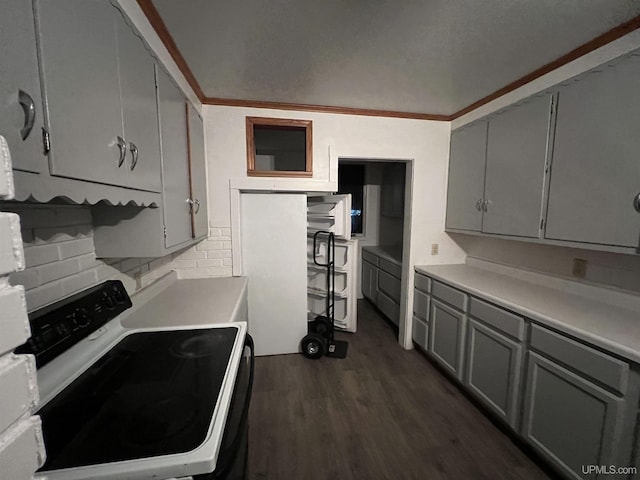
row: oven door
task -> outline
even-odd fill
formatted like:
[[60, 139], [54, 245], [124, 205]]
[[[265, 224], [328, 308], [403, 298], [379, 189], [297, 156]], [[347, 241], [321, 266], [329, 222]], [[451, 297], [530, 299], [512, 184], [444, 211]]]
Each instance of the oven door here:
[[211, 473], [193, 476], [193, 480], [246, 480], [247, 476], [248, 454], [248, 417], [253, 384], [255, 365], [254, 344], [251, 336], [247, 332], [245, 340], [243, 356], [240, 363], [233, 395], [215, 471]]

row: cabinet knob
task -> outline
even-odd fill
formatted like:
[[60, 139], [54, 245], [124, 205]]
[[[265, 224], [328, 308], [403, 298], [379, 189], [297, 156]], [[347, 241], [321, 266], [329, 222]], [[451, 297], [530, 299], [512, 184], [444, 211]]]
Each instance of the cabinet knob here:
[[483, 200], [481, 199], [479, 199], [476, 203], [476, 208], [478, 211], [482, 211]]
[[118, 163], [118, 168], [120, 168], [124, 162], [125, 161], [126, 151], [126, 144], [123, 138], [119, 136], [117, 138], [117, 144], [119, 148], [120, 152], [120, 155]]
[[640, 213], [640, 193], [639, 193], [634, 197], [633, 204], [633, 205], [636, 211]]
[[195, 206], [195, 214], [198, 214], [201, 205], [198, 199], [197, 198], [194, 202]]
[[130, 169], [132, 171], [134, 170], [138, 162], [139, 151], [138, 150], [137, 146], [132, 142], [130, 142], [130, 150], [132, 155], [132, 159]]
[[483, 212], [488, 212], [488, 205], [491, 203], [490, 200], [484, 200], [484, 202], [482, 204], [482, 208]]
[[23, 141], [27, 139], [34, 125], [36, 112], [34, 102], [31, 96], [22, 90], [19, 90], [18, 95], [18, 100], [23, 110], [24, 114], [24, 124], [20, 131], [21, 137]]

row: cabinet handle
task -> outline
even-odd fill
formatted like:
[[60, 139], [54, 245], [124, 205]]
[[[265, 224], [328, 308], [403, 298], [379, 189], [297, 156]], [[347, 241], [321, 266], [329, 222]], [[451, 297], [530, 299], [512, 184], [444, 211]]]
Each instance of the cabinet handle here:
[[122, 137], [118, 136], [117, 139], [117, 144], [119, 148], [120, 152], [120, 155], [118, 163], [118, 168], [120, 168], [123, 164], [125, 160], [126, 154], [126, 144]]
[[201, 205], [198, 199], [197, 199], [194, 201], [195, 205], [195, 214], [198, 214]]
[[23, 110], [24, 114], [24, 124], [20, 131], [21, 137], [24, 142], [27, 138], [31, 132], [34, 125], [36, 112], [34, 102], [31, 96], [22, 90], [19, 90], [18, 95], [18, 100]]
[[194, 209], [194, 203], [195, 203], [191, 198], [187, 198], [186, 201], [189, 205], [189, 209], [190, 213], [193, 213]]
[[132, 156], [132, 160], [130, 168], [131, 172], [132, 171], [134, 170], [138, 162], [139, 151], [138, 150], [137, 146], [132, 142], [130, 142], [130, 149]]
[[640, 213], [640, 193], [639, 193], [634, 197], [633, 204], [633, 205], [636, 211]]
[[483, 201], [484, 200], [480, 199], [476, 202], [476, 208], [478, 211], [482, 211], [482, 207]]
[[488, 206], [490, 202], [489, 200], [484, 200], [484, 202], [482, 204], [482, 209], [484, 212], [488, 212]]

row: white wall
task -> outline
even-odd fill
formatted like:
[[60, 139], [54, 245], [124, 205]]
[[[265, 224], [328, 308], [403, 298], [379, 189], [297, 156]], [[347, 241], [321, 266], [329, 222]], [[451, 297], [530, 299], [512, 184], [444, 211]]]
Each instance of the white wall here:
[[[238, 220], [231, 217], [233, 190], [250, 190], [331, 191], [337, 188], [337, 158], [409, 160], [413, 166], [407, 170], [413, 173], [410, 205], [405, 206], [409, 219], [410, 232], [405, 241], [405, 266], [403, 276], [403, 289], [407, 292], [401, 312], [405, 317], [413, 300], [413, 275], [410, 267], [417, 264], [460, 263], [464, 258], [464, 253], [449, 236], [444, 233], [445, 196], [449, 146], [450, 125], [444, 122], [274, 110], [219, 106], [203, 106], [207, 147], [210, 219], [214, 225], [231, 227], [235, 254], [237, 230], [233, 226]], [[256, 116], [313, 120], [314, 137], [313, 152], [313, 179], [247, 178], [246, 171], [245, 116]], [[430, 256], [430, 246], [433, 242], [440, 244], [440, 256]], [[400, 336], [407, 347], [411, 346], [410, 335], [401, 327]]]

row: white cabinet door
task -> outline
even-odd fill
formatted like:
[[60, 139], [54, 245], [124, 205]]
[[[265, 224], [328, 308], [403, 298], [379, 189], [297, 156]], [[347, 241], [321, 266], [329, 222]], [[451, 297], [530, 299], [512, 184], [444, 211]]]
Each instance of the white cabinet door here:
[[489, 119], [484, 199], [486, 203], [482, 227], [482, 232], [536, 238], [540, 237], [540, 229], [545, 173], [545, 167], [552, 98], [551, 94], [538, 97], [533, 97], [519, 105], [511, 107]]
[[166, 230], [165, 239], [165, 247], [169, 248], [188, 241], [192, 238], [190, 207], [189, 203], [190, 193], [188, 159], [186, 108], [186, 102], [181, 92], [168, 75], [161, 68], [157, 68], [158, 103], [161, 142], [164, 221]]
[[481, 207], [484, 196], [484, 188], [487, 134], [487, 121], [480, 121], [470, 126], [454, 131], [451, 136], [446, 221], [446, 229], [481, 231], [482, 227], [482, 211]]
[[39, 27], [40, 47], [48, 117], [48, 128], [51, 135], [50, 168], [53, 175], [115, 185], [126, 185], [126, 168], [121, 160], [123, 151], [127, 148], [118, 139], [123, 133], [118, 71], [115, 10], [111, 4], [102, 0], [36, 0]]
[[188, 104], [188, 119], [189, 151], [191, 198], [194, 203], [192, 208], [193, 238], [200, 238], [208, 235], [208, 216], [207, 185], [206, 164], [204, 131], [203, 120], [191, 104]]
[[44, 172], [47, 168], [47, 160], [43, 153], [42, 135], [43, 111], [37, 53], [34, 16], [31, 2], [23, 0], [3, 0], [0, 18], [0, 62], [2, 69], [0, 76], [0, 133], [6, 138], [11, 152], [13, 169], [34, 172]]
[[640, 214], [634, 209], [633, 200], [640, 192], [640, 92], [638, 88], [640, 76], [640, 56], [635, 55], [613, 65], [605, 65], [562, 87], [559, 92], [557, 117], [547, 219], [546, 238], [625, 247], [637, 247], [640, 235]]
[[124, 125], [124, 138], [127, 143], [127, 156], [125, 164], [128, 178], [127, 184], [132, 188], [159, 192], [161, 188], [160, 142], [157, 121], [157, 110], [154, 59], [147, 50], [141, 38], [136, 35], [126, 21], [120, 11], [114, 9], [117, 23], [118, 55], [122, 110]]

